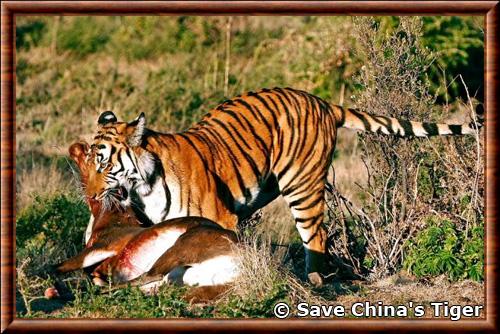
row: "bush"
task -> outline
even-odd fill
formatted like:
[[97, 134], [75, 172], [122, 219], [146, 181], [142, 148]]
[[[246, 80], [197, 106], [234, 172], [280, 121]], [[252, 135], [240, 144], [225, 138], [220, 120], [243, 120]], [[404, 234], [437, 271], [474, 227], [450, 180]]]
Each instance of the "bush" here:
[[33, 204], [21, 210], [17, 216], [16, 225], [16, 244], [18, 251], [24, 247], [28, 241], [35, 240], [41, 245], [43, 245], [50, 241], [58, 243], [66, 243], [76, 245], [82, 244], [82, 237], [86, 226], [90, 217], [90, 213], [86, 204], [80, 199], [75, 196], [71, 195], [60, 194], [52, 197], [42, 197], [36, 196]]
[[[340, 218], [338, 224], [330, 229], [330, 235], [341, 236], [342, 242], [330, 247], [331, 252], [359, 274], [369, 271], [372, 278], [378, 278], [396, 272], [400, 268], [405, 242], [413, 238], [419, 230], [425, 227], [425, 219], [431, 210], [447, 217], [453, 216], [461, 230], [467, 230], [469, 225], [476, 226], [483, 218], [484, 200], [482, 136], [466, 136], [448, 139], [434, 138], [428, 140], [416, 139], [404, 139], [370, 133], [359, 133], [362, 155], [368, 174], [368, 184], [359, 190], [368, 195], [362, 202], [362, 209], [356, 207], [347, 200], [335, 194], [333, 207], [339, 208], [335, 216]], [[386, 32], [377, 20], [366, 18], [356, 19], [354, 32], [360, 45], [358, 57], [366, 60], [365, 65], [356, 77], [357, 87], [354, 98], [357, 108], [368, 113], [412, 120], [444, 122], [448, 116], [435, 102], [435, 98], [430, 93], [430, 84], [421, 73], [426, 73], [433, 60], [432, 54], [422, 45], [423, 31], [422, 19], [417, 17], [398, 18], [398, 26]], [[463, 114], [472, 112], [468, 106]]]
[[36, 316], [38, 310], [42, 308], [46, 311], [51, 308], [43, 303], [43, 291], [53, 284], [50, 279], [46, 279], [48, 266], [62, 261], [74, 255], [82, 248], [84, 231], [90, 216], [87, 206], [82, 200], [73, 195], [60, 194], [53, 196], [35, 196], [32, 204], [20, 210], [17, 216], [16, 225], [16, 270], [17, 276], [16, 287], [23, 302], [23, 306], [16, 312], [29, 316]]
[[16, 50], [25, 49], [29, 49], [38, 45], [46, 32], [46, 23], [41, 20], [35, 19], [31, 19], [21, 24], [16, 24]]
[[[484, 23], [484, 19], [480, 17], [436, 16], [426, 16], [421, 18], [423, 25], [422, 34], [420, 42], [422, 47], [426, 48], [433, 52], [435, 60], [430, 65], [425, 74], [429, 79], [430, 84], [429, 89], [430, 93], [436, 97], [438, 103], [450, 103], [460, 99], [467, 100], [467, 94], [458, 76], [462, 76], [472, 95], [482, 102], [484, 97], [484, 76], [482, 75], [484, 67], [484, 31], [482, 27]], [[384, 33], [389, 34], [396, 30], [401, 20], [399, 17], [384, 17], [375, 19], [377, 24]]]
[[441, 220], [434, 217], [429, 220], [429, 225], [425, 229], [418, 233], [414, 239], [408, 242], [406, 248], [408, 252], [403, 262], [404, 268], [418, 277], [433, 276], [444, 274], [449, 278], [453, 280], [464, 279], [470, 279], [481, 282], [484, 278], [484, 227], [482, 225], [472, 228], [468, 236], [466, 231], [460, 231], [456, 225], [447, 220]]

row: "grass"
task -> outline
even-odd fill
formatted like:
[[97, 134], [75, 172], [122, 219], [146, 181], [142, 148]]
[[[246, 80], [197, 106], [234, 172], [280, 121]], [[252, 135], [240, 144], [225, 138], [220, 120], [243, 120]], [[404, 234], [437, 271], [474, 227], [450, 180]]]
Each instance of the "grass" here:
[[[106, 292], [90, 284], [85, 274], [78, 272], [65, 276], [65, 281], [73, 290], [74, 300], [67, 303], [43, 298], [43, 292], [54, 283], [42, 277], [46, 266], [71, 256], [82, 249], [83, 231], [88, 221], [89, 212], [81, 198], [79, 186], [66, 152], [70, 144], [80, 139], [91, 139], [99, 112], [112, 109], [121, 119], [131, 120], [144, 110], [150, 128], [167, 132], [183, 130], [220, 102], [244, 91], [276, 86], [289, 86], [308, 91], [332, 102], [350, 106], [354, 104], [352, 97], [361, 91], [353, 79], [367, 60], [359, 54], [359, 43], [352, 35], [353, 23], [350, 18], [336, 17], [234, 17], [231, 21], [226, 17], [82, 17], [18, 16], [16, 20], [16, 172], [16, 267], [17, 271], [16, 298], [17, 316], [30, 318], [173, 317], [271, 317], [272, 306], [280, 300], [294, 304], [306, 300], [350, 305], [359, 299], [396, 303], [410, 300], [428, 302], [436, 298], [456, 303], [483, 303], [484, 283], [465, 280], [454, 282], [432, 276], [401, 278], [405, 274], [400, 273], [374, 281], [357, 281], [345, 278], [342, 268], [336, 268], [323, 289], [313, 289], [302, 279], [303, 251], [290, 211], [282, 199], [278, 199], [263, 209], [260, 224], [246, 234], [247, 241], [242, 251], [246, 262], [244, 274], [230, 293], [209, 305], [191, 305], [182, 298], [189, 292], [184, 288], [165, 285], [157, 296], [146, 297], [134, 288]], [[448, 19], [429, 17], [424, 20], [429, 27], [423, 38], [449, 59], [470, 55], [465, 58], [469, 69], [481, 52], [480, 25], [470, 18]], [[341, 129], [334, 162], [336, 185], [340, 192], [358, 206], [365, 204], [370, 195], [361, 191], [368, 183], [368, 176], [360, 154], [361, 147], [356, 134]], [[436, 93], [448, 102], [447, 108], [453, 111], [458, 96], [443, 95], [443, 91], [458, 91], [455, 83]], [[452, 34], [452, 23], [466, 28], [466, 50], [461, 50], [461, 35]], [[432, 73], [439, 88], [446, 84], [434, 67]], [[454, 205], [465, 213], [469, 202], [465, 198]], [[390, 32], [391, 18], [380, 20], [379, 24]], [[422, 179], [430, 178], [431, 167], [422, 172]], [[438, 27], [446, 24], [442, 39]], [[453, 38], [451, 43], [442, 40], [451, 34]], [[230, 41], [225, 40], [229, 29]]]

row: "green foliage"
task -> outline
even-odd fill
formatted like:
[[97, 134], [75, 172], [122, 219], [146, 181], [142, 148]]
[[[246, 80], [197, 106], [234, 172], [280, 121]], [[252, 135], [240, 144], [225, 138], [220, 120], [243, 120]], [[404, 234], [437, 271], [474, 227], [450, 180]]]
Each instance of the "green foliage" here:
[[96, 19], [92, 17], [84, 16], [76, 18], [68, 24], [61, 24], [57, 36], [57, 47], [71, 52], [80, 57], [97, 52], [103, 49], [109, 39], [109, 34], [110, 30], [103, 20]]
[[482, 281], [484, 278], [484, 251], [485, 247], [484, 242], [484, 226], [476, 226], [471, 231], [471, 237], [465, 240], [463, 245], [462, 252], [462, 258], [465, 263], [465, 267], [467, 271], [467, 277], [474, 280], [478, 281]]
[[43, 245], [50, 241], [80, 245], [82, 241], [83, 232], [90, 218], [90, 213], [87, 206], [82, 200], [71, 195], [60, 194], [49, 198], [36, 197], [33, 204], [23, 209], [18, 213], [16, 223], [16, 244], [19, 252], [28, 242], [36, 241], [37, 244]]
[[[445, 171], [435, 162], [439, 160], [434, 152], [424, 152], [421, 154], [417, 154], [415, 160], [420, 161], [420, 165], [418, 169], [417, 180], [417, 186], [418, 192], [422, 200], [429, 203], [433, 200], [441, 198], [445, 195], [446, 188], [443, 186], [449, 182]], [[448, 208], [448, 210], [452, 210], [452, 208]]]
[[[459, 98], [466, 100], [467, 96], [465, 89], [459, 77], [461, 75], [468, 88], [470, 95], [482, 101], [484, 97], [484, 75], [484, 41], [483, 18], [471, 16], [422, 16], [423, 26], [421, 41], [422, 46], [432, 51], [435, 59], [425, 72], [430, 85], [430, 93], [436, 96], [439, 103], [452, 102]], [[397, 28], [400, 21], [400, 17], [385, 17], [376, 19], [381, 29], [387, 33]]]
[[458, 230], [454, 224], [447, 220], [442, 220], [434, 217], [429, 220], [429, 226], [425, 229], [418, 233], [416, 237], [407, 244], [407, 255], [403, 263], [404, 267], [410, 272], [419, 277], [428, 276], [434, 276], [444, 274], [453, 280], [466, 279], [466, 278], [478, 281], [482, 281], [484, 277], [484, 228], [482, 225], [472, 228], [470, 235], [466, 235], [466, 232]]
[[165, 20], [159, 17], [116, 17], [116, 28], [111, 35], [109, 44], [106, 51], [112, 54], [116, 57], [125, 56], [128, 60], [147, 59], [154, 58], [163, 54], [171, 54], [177, 52], [191, 52], [196, 46], [196, 41], [201, 38], [202, 33], [196, 33], [192, 26], [194, 19], [189, 17], [180, 17], [175, 20]]
[[432, 199], [433, 195], [435, 182], [434, 182], [432, 177], [433, 171], [432, 167], [426, 166], [422, 166], [418, 172], [417, 179], [417, 183], [419, 191], [424, 199], [428, 202]]
[[16, 24], [16, 50], [25, 49], [29, 49], [38, 45], [39, 45], [47, 29], [45, 22], [37, 19], [32, 19], [24, 22], [24, 24]]
[[25, 58], [21, 58], [17, 60], [16, 73], [16, 77], [18, 81], [22, 84], [30, 74], [30, 65], [26, 59]]
[[[448, 16], [432, 17], [422, 17], [425, 28], [423, 38], [423, 44], [436, 53], [436, 60], [429, 69], [428, 73], [432, 91], [439, 97], [438, 102], [453, 101], [457, 96], [465, 100], [467, 97], [464, 86], [458, 76], [461, 75], [469, 90], [470, 96], [475, 96], [482, 101], [484, 92], [483, 74], [484, 68], [484, 42], [483, 19], [479, 17], [466, 17]], [[447, 86], [443, 89], [443, 84]]]
[[169, 286], [162, 287], [157, 295], [148, 296], [141, 292], [139, 288], [129, 287], [108, 292], [102, 292], [102, 289], [85, 280], [83, 288], [74, 289], [76, 299], [61, 312], [58, 316], [63, 317], [106, 317], [129, 318], [156, 318], [197, 316], [192, 310], [189, 310], [189, 304], [181, 298], [186, 289]]
[[72, 288], [75, 299], [67, 304], [58, 312], [47, 314], [42, 311], [34, 312], [23, 316], [29, 318], [49, 317], [50, 318], [69, 318], [73, 317], [92, 318], [163, 318], [194, 317], [203, 318], [212, 317], [213, 306], [193, 306], [186, 302], [182, 298], [187, 288], [171, 286], [165, 286], [161, 287], [158, 294], [149, 296], [141, 292], [139, 288], [133, 287], [129, 287], [108, 292], [104, 289], [94, 285], [87, 280], [83, 280], [81, 286], [77, 286]]

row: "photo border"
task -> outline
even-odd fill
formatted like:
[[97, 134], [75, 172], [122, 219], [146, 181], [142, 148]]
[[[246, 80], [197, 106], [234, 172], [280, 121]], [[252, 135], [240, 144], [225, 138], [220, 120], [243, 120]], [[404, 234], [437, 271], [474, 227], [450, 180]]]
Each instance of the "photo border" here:
[[[497, 100], [498, 94], [498, 66], [499, 62], [498, 45], [499, 32], [498, 19], [499, 1], [493, 1], [377, 1], [188, 1], [111, 1], [87, 2], [53, 1], [42, 2], [28, 1], [4, 1], [1, 6], [1, 220], [1, 332], [55, 331], [64, 332], [118, 331], [123, 332], [146, 331], [150, 332], [171, 331], [277, 331], [296, 332], [329, 331], [377, 331], [384, 330], [427, 331], [444, 330], [456, 332], [476, 330], [498, 333], [497, 295], [498, 253], [498, 210], [495, 205], [498, 186], [498, 176], [497, 159], [500, 155]], [[15, 20], [16, 15], [145, 15], [149, 14], [160, 15], [386, 15], [480, 15], [485, 17], [485, 99], [486, 119], [485, 123], [486, 149], [485, 215], [486, 255], [485, 267], [486, 319], [477, 320], [467, 319], [456, 321], [437, 319], [367, 319], [363, 320], [353, 319], [332, 320], [328, 319], [187, 319], [21, 319], [15, 317], [15, 184], [16, 177], [15, 162]]]

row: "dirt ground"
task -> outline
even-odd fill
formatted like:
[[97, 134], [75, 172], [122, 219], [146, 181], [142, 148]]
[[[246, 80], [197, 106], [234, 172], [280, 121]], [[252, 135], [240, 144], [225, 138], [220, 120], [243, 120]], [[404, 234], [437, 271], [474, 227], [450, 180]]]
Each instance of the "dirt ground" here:
[[[486, 315], [485, 295], [484, 284], [469, 280], [464, 280], [457, 282], [451, 282], [443, 276], [436, 277], [428, 280], [418, 279], [409, 275], [405, 272], [402, 272], [372, 283], [359, 281], [353, 281], [342, 290], [337, 288], [337, 296], [333, 298], [332, 305], [343, 305], [347, 311], [351, 310], [353, 304], [369, 302], [372, 306], [387, 305], [405, 305], [409, 311], [408, 317], [415, 318], [414, 308], [418, 305], [423, 305], [425, 314], [417, 318], [451, 318], [451, 312], [446, 317], [443, 313], [446, 302], [448, 307], [457, 305], [464, 306], [469, 305], [483, 307], [478, 309], [478, 316], [464, 317], [460, 319], [484, 319]], [[443, 302], [442, 306], [430, 304]], [[358, 306], [358, 312], [366, 306]], [[436, 310], [440, 312], [439, 316], [434, 315]]]

